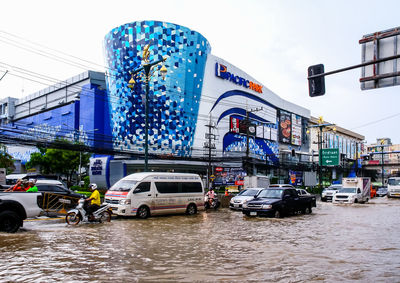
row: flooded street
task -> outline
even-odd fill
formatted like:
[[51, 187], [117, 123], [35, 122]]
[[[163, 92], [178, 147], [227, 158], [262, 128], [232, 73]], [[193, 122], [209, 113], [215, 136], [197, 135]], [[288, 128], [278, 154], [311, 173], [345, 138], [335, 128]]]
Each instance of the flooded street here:
[[69, 227], [60, 219], [25, 221], [23, 230], [15, 234], [0, 233], [0, 250], [2, 265], [0, 272], [0, 282], [49, 282], [54, 281], [75, 282], [88, 281], [109, 282], [212, 282], [216, 281], [235, 282], [351, 282], [400, 282], [400, 199], [375, 198], [367, 205], [340, 206], [319, 202], [311, 215], [294, 216], [281, 219], [243, 217], [241, 212], [235, 212], [225, 208], [209, 212], [202, 212], [193, 217], [182, 215], [150, 218], [146, 220], [130, 219], [117, 219], [105, 224], [81, 224], [75, 227]]

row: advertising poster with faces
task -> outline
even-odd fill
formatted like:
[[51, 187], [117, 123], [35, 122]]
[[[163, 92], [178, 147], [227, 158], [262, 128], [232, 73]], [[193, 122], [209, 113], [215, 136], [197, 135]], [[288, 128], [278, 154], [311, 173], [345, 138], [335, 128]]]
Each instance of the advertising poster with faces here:
[[291, 132], [292, 128], [291, 121], [291, 115], [289, 112], [283, 111], [281, 109], [279, 116], [279, 134], [280, 142], [287, 143], [291, 143]]
[[237, 133], [239, 133], [239, 121], [240, 123], [239, 119], [234, 117], [230, 116], [230, 132]]
[[294, 114], [292, 114], [292, 139], [291, 141], [293, 145], [296, 145], [301, 146], [302, 138], [302, 120], [301, 116]]

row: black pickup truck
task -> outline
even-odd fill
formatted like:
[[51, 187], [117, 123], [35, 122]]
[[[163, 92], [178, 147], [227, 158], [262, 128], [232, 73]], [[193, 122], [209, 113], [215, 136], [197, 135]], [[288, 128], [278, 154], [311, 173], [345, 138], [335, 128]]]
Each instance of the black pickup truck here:
[[299, 196], [295, 188], [269, 188], [261, 191], [254, 199], [249, 201], [243, 205], [242, 213], [248, 216], [271, 216], [279, 218], [285, 215], [291, 215], [300, 212], [307, 214], [312, 212], [312, 207], [315, 207], [315, 196]]

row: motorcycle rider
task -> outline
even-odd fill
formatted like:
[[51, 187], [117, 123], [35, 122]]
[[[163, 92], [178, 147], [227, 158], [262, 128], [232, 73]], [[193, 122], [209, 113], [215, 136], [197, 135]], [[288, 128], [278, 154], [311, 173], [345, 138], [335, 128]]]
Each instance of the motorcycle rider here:
[[215, 197], [215, 193], [213, 188], [210, 188], [208, 192], [207, 191], [206, 195], [208, 198], [209, 205], [211, 206], [213, 201]]
[[90, 201], [90, 205], [86, 208], [86, 212], [87, 210], [89, 220], [93, 219], [93, 217], [92, 213], [99, 209], [101, 204], [100, 195], [99, 191], [97, 189], [97, 185], [94, 183], [93, 183], [89, 185], [89, 188], [92, 192], [91, 196], [88, 198], [84, 200], [88, 202]]

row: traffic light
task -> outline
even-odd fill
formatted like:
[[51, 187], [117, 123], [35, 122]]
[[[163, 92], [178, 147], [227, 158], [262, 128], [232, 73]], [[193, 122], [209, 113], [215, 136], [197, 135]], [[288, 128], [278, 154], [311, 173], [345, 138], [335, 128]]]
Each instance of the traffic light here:
[[[311, 97], [320, 96], [325, 94], [325, 77], [323, 76], [322, 76], [314, 78], [308, 79], [309, 87], [309, 96]], [[314, 65], [309, 67], [308, 70], [308, 77], [324, 73], [324, 65], [322, 64], [317, 64], [319, 65]]]

